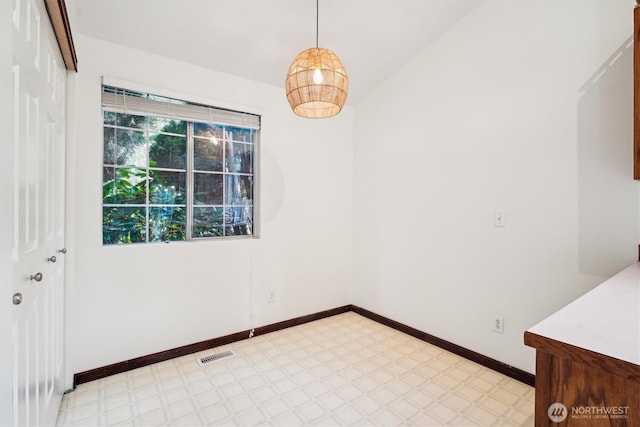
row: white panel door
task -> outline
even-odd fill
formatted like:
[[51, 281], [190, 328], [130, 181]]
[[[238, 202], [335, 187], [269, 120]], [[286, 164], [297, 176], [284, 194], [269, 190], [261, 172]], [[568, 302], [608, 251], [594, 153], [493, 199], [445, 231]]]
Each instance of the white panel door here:
[[14, 425], [27, 426], [54, 425], [63, 393], [63, 361], [64, 253], [64, 206], [65, 94], [66, 72], [42, 0], [13, 0], [12, 22], [13, 126], [13, 201], [13, 293], [12, 353], [12, 417]]

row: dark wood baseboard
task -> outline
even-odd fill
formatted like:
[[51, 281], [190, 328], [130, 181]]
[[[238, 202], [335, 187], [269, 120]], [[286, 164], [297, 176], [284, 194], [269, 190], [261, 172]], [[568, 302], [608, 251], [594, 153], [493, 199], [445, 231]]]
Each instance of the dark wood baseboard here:
[[[531, 386], [535, 386], [535, 375], [529, 373], [434, 336], [364, 309], [354, 305], [348, 305], [267, 325], [254, 328], [253, 336], [262, 335], [317, 320], [351, 311], [399, 331], [439, 347]], [[73, 384], [74, 388], [80, 384], [88, 382], [182, 356], [232, 343], [249, 338], [250, 331], [246, 330], [221, 337], [215, 338], [144, 356], [75, 374]]]
[[[232, 343], [249, 338], [250, 330], [246, 330], [221, 337], [211, 339], [148, 355], [74, 374], [73, 384], [74, 390], [77, 385], [135, 369], [189, 354]], [[253, 332], [253, 336], [261, 335], [317, 320], [343, 313], [351, 311], [351, 305], [344, 306], [308, 315], [307, 315], [268, 325], [254, 328]]]
[[313, 321], [352, 311], [352, 305], [347, 305], [345, 306], [339, 307], [312, 314], [302, 316], [272, 324], [255, 328], [254, 335], [261, 335], [299, 325]]
[[519, 369], [481, 354], [460, 346], [398, 322], [356, 306], [352, 306], [352, 311], [377, 322], [394, 329], [407, 334], [465, 358], [495, 371], [503, 374], [530, 386], [535, 387], [535, 375]]

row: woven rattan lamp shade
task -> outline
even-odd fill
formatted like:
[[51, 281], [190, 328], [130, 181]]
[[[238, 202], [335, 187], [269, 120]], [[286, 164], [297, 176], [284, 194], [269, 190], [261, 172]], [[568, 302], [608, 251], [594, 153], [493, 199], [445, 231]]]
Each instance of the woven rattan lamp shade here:
[[333, 116], [339, 113], [346, 102], [348, 90], [348, 78], [343, 64], [336, 54], [326, 49], [316, 47], [304, 51], [295, 58], [289, 69], [285, 83], [286, 93], [288, 101], [295, 114], [308, 118], [325, 118]]

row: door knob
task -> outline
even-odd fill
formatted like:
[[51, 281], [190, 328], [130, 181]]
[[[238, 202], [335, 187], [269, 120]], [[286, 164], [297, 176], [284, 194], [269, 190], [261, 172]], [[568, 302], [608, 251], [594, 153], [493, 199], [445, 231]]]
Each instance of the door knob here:
[[23, 297], [21, 293], [17, 293], [13, 295], [13, 303], [14, 305], [18, 305], [21, 304]]
[[43, 274], [39, 272], [34, 275], [32, 275], [30, 276], [30, 280], [38, 282], [42, 281], [43, 278]]
[[64, 254], [68, 253], [67, 252], [67, 249], [65, 248], [61, 248], [63, 249], [59, 249], [58, 252]]
[[48, 261], [52, 263], [55, 263], [57, 259], [55, 256], [49, 256], [51, 257], [47, 258]]

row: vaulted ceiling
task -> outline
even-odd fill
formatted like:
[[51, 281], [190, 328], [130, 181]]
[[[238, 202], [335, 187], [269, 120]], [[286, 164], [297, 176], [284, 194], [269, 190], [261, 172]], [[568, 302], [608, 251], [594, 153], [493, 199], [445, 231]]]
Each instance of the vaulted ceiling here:
[[[283, 86], [289, 64], [298, 53], [316, 45], [316, 0], [66, 0], [73, 34], [82, 34], [269, 84]], [[319, 0], [319, 45], [335, 52], [345, 64], [350, 80], [350, 92], [347, 104], [356, 102], [371, 89], [453, 25], [481, 1], [479, 0]], [[82, 69], [82, 51], [78, 51], [79, 68]]]

